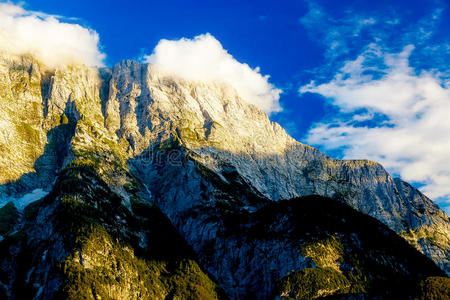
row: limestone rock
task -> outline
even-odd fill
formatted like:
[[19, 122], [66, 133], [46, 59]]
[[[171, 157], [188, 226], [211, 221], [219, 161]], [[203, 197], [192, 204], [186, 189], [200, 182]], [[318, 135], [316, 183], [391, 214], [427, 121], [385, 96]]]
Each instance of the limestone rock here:
[[[296, 141], [262, 111], [241, 98], [234, 89], [220, 82], [200, 82], [188, 81], [160, 71], [153, 66], [128, 60], [120, 62], [111, 69], [97, 69], [84, 66], [64, 66], [57, 69], [49, 69], [31, 57], [1, 56], [0, 61], [0, 197], [5, 200], [18, 198], [37, 189], [50, 190], [64, 168], [69, 165], [93, 167], [112, 192], [120, 196], [123, 206], [131, 210], [133, 199], [128, 190], [131, 179], [141, 182], [150, 193], [147, 200], [155, 203], [176, 227], [183, 237], [196, 251], [202, 264], [231, 290], [235, 283], [250, 284], [258, 272], [237, 268], [220, 257], [230, 255], [229, 260], [248, 259], [253, 248], [245, 248], [236, 252], [243, 241], [224, 238], [211, 248], [211, 243], [223, 228], [223, 216], [232, 216], [244, 212], [253, 213], [275, 201], [310, 195], [326, 196], [347, 204], [359, 211], [377, 219], [399, 234], [412, 245], [429, 257], [446, 272], [450, 273], [450, 225], [448, 217], [438, 206], [412, 186], [390, 175], [379, 163], [363, 160], [338, 160], [330, 158], [314, 148]], [[283, 252], [282, 268], [265, 261], [247, 261], [250, 267], [263, 262], [263, 282], [271, 282], [270, 267], [278, 277], [285, 275], [289, 268], [297, 270], [310, 267], [309, 262], [294, 246], [268, 240], [258, 243], [256, 257], [263, 257], [270, 248], [272, 258]], [[55, 254], [62, 257], [71, 253]]]

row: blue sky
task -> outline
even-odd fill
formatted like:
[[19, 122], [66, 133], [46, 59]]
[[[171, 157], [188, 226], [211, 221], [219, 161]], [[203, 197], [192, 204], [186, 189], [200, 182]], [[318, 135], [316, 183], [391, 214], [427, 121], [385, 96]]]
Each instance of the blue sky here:
[[450, 205], [450, 147], [450, 125], [446, 113], [450, 106], [450, 9], [447, 1], [331, 1], [325, 0], [303, 1], [84, 1], [29, 0], [22, 4], [25, 9], [60, 16], [64, 22], [75, 23], [93, 29], [98, 33], [101, 52], [106, 54], [105, 64], [111, 66], [125, 58], [141, 60], [144, 56], [150, 54], [161, 39], [176, 40], [183, 38], [190, 39], [209, 32], [237, 61], [248, 64], [251, 68], [260, 67], [261, 74], [270, 76], [269, 82], [283, 91], [279, 100], [282, 110], [271, 114], [271, 119], [278, 122], [298, 140], [315, 146], [335, 158], [368, 158], [381, 162], [393, 174], [413, 183], [446, 208]]

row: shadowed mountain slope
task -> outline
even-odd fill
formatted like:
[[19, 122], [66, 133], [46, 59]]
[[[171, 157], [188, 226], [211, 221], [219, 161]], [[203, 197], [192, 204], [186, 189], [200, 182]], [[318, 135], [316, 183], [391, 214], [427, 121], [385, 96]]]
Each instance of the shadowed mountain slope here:
[[225, 299], [224, 294], [199, 266], [194, 252], [158, 208], [140, 199], [140, 193], [131, 177], [127, 186], [132, 199], [128, 208], [123, 205], [123, 199], [109, 189], [106, 183], [99, 178], [91, 167], [80, 165], [71, 165], [62, 171], [54, 187], [48, 196], [27, 206], [15, 231], [8, 234], [0, 244], [0, 271], [2, 299], [202, 299]]

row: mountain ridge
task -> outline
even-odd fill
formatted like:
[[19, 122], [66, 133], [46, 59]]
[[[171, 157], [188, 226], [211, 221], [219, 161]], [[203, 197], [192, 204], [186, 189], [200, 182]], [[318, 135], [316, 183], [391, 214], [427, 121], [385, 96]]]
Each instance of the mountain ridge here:
[[[265, 113], [241, 99], [233, 89], [220, 83], [191, 82], [165, 74], [151, 66], [127, 60], [117, 63], [112, 70], [91, 68], [83, 66], [66, 66], [50, 71], [33, 58], [26, 57], [2, 57], [0, 65], [0, 113], [4, 116], [2, 128], [11, 128], [0, 135], [0, 149], [5, 155], [0, 158], [0, 199], [16, 198], [39, 188], [50, 190], [64, 168], [72, 164], [90, 166], [121, 200], [125, 207], [132, 208], [133, 197], [128, 191], [129, 177], [133, 176], [150, 192], [147, 200], [160, 208], [195, 252], [200, 253], [222, 228], [221, 217], [225, 213], [254, 212], [271, 202], [316, 194], [333, 198], [377, 219], [404, 237], [412, 245], [429, 257], [445, 271], [449, 272], [450, 234], [448, 217], [431, 200], [403, 181], [391, 177], [380, 164], [368, 161], [341, 161], [332, 159], [313, 148], [295, 141], [278, 124], [271, 122]], [[218, 270], [210, 268], [225, 285], [239, 280], [239, 278], [221, 278], [230, 271], [224, 266]], [[206, 260], [199, 257], [200, 265], [207, 265], [218, 261], [218, 254]]]

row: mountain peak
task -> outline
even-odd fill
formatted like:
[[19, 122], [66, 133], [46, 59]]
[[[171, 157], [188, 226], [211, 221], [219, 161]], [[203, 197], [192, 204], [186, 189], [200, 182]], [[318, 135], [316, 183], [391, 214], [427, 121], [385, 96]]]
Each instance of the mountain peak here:
[[[38, 62], [17, 58], [0, 58], [0, 114], [5, 117], [0, 121], [0, 150], [6, 155], [0, 156], [0, 197], [5, 203], [39, 189], [49, 192], [64, 170], [75, 168], [94, 170], [96, 174], [91, 183], [103, 181], [122, 205], [116, 209], [131, 209], [135, 199], [145, 197], [147, 202], [158, 207], [169, 219], [186, 241], [200, 257], [199, 263], [231, 290], [233, 282], [246, 278], [243, 270], [233, 273], [232, 267], [224, 264], [222, 270], [213, 267], [221, 252], [207, 253], [208, 245], [213, 242], [218, 233], [226, 234], [224, 221], [241, 215], [256, 212], [274, 202], [312, 195], [328, 197], [380, 221], [438, 264], [444, 271], [449, 272], [450, 224], [447, 216], [429, 199], [410, 185], [399, 179], [394, 179], [380, 164], [365, 160], [338, 160], [330, 158], [314, 148], [303, 144], [290, 137], [280, 125], [271, 121], [266, 113], [254, 105], [249, 103], [231, 86], [222, 82], [188, 80], [162, 71], [150, 64], [143, 64], [130, 60], [120, 61], [112, 70], [91, 68], [84, 66], [65, 66], [49, 72], [34, 66]], [[225, 249], [239, 242], [225, 238], [220, 241]], [[254, 245], [262, 251], [263, 244]], [[291, 270], [283, 270], [283, 277]]]

